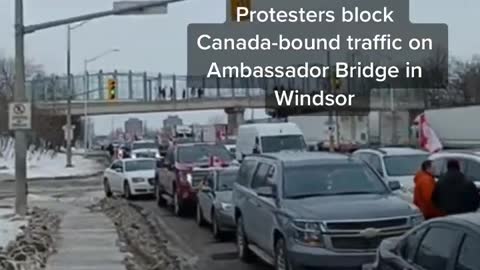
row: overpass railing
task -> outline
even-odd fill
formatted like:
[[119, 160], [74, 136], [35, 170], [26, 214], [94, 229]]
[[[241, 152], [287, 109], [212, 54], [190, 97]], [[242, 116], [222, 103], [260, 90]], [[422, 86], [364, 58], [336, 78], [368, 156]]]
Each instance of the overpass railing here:
[[[231, 88], [213, 88], [187, 89], [187, 76], [171, 74], [150, 74], [146, 72], [100, 72], [72, 76], [73, 99], [78, 100], [104, 101], [106, 96], [106, 83], [108, 79], [117, 79], [117, 94], [119, 100], [132, 100], [148, 102], [171, 100], [186, 100], [202, 98], [216, 98], [255, 97], [264, 95], [264, 90], [256, 88], [250, 88], [246, 85], [242, 85], [233, 81]], [[48, 77], [34, 77], [26, 83], [28, 97], [34, 102], [48, 102], [65, 101], [68, 95], [67, 80], [66, 76], [52, 76]], [[458, 99], [458, 95], [452, 96], [450, 91], [440, 90], [397, 89], [393, 90], [393, 99], [398, 110], [404, 105], [415, 103], [421, 109], [436, 106], [432, 102], [441, 102], [447, 104], [451, 104]], [[370, 91], [371, 101], [377, 104], [383, 104], [388, 108], [392, 99], [388, 89]], [[312, 82], [307, 80], [299, 83], [306, 89], [312, 86], [320, 89], [325, 82], [320, 81]], [[288, 83], [288, 87], [299, 87], [298, 82]], [[194, 78], [200, 81], [203, 78]], [[357, 81], [354, 85], [360, 85]], [[347, 83], [343, 87], [347, 88]], [[89, 94], [81, 94], [87, 92]]]
[[[80, 100], [103, 101], [106, 97], [106, 92], [105, 88], [107, 80], [112, 79], [117, 79], [117, 100], [139, 100], [147, 102], [151, 101], [168, 100], [179, 100], [203, 98], [216, 98], [221, 97], [225, 98], [238, 97], [254, 97], [264, 95], [264, 91], [258, 88], [254, 89], [246, 87], [240, 85], [229, 88], [204, 88], [187, 89], [187, 76], [171, 75], [139, 73], [129, 72], [125, 73], [115, 72], [105, 73], [101, 71], [99, 73], [72, 76], [72, 87], [74, 100]], [[34, 78], [26, 83], [28, 97], [35, 102], [47, 102], [64, 101], [68, 98], [67, 77], [53, 76], [47, 78], [41, 77]]]

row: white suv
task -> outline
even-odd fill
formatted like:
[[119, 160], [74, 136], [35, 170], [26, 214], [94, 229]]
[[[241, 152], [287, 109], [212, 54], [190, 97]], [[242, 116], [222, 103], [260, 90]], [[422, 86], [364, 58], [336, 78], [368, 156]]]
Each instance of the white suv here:
[[457, 160], [460, 164], [461, 170], [465, 175], [469, 179], [473, 181], [478, 188], [480, 188], [480, 150], [456, 150], [454, 151], [444, 151], [430, 155], [429, 160], [432, 160], [433, 162], [434, 173], [437, 178], [442, 176], [446, 171], [447, 161], [452, 159]]
[[353, 156], [360, 158], [369, 164], [387, 181], [399, 181], [404, 191], [413, 191], [414, 185], [414, 177], [416, 173], [421, 167], [422, 162], [428, 159], [429, 153], [418, 149], [403, 147], [382, 147], [380, 148], [375, 148], [361, 149], [354, 152]]

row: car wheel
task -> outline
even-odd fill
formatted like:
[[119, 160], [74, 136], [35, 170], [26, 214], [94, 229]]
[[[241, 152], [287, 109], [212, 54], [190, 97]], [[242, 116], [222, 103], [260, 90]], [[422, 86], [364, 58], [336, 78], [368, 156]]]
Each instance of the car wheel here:
[[175, 193], [174, 191], [173, 198], [173, 206], [174, 214], [177, 216], [182, 216], [183, 213], [182, 212], [183, 209], [182, 209], [180, 201], [179, 196], [176, 191]]
[[104, 181], [104, 188], [105, 196], [108, 198], [112, 197], [113, 194], [112, 193], [109, 182], [107, 178], [105, 178]]
[[159, 185], [157, 184], [155, 187], [155, 196], [156, 202], [158, 206], [165, 206], [166, 204], [166, 202], [162, 195], [163, 195], [163, 193], [160, 189]]
[[196, 212], [196, 222], [199, 227], [203, 227], [205, 224], [205, 220], [202, 212], [201, 207], [199, 203], [197, 203]]
[[251, 262], [252, 257], [252, 253], [248, 247], [248, 241], [244, 231], [243, 221], [242, 217], [239, 217], [237, 221], [236, 236], [236, 242], [238, 255], [241, 260], [245, 262]]
[[289, 262], [287, 254], [286, 246], [285, 242], [283, 238], [279, 238], [276, 242], [275, 247], [274, 270], [293, 270]]
[[223, 240], [223, 236], [224, 236], [223, 232], [222, 232], [218, 222], [218, 220], [216, 216], [215, 211], [212, 210], [212, 228], [213, 236], [218, 240]]
[[130, 187], [128, 182], [126, 181], [124, 185], [124, 195], [127, 200], [133, 199], [132, 198], [132, 196]]

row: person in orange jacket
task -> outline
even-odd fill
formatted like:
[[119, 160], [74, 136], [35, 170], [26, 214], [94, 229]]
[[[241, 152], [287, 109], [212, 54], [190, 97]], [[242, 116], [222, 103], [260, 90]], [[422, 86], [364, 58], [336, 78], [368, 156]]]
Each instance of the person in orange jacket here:
[[444, 215], [439, 209], [435, 207], [432, 201], [432, 195], [436, 185], [436, 182], [434, 178], [433, 173], [432, 161], [428, 160], [422, 163], [421, 168], [416, 174], [414, 178], [415, 187], [414, 190], [414, 197], [413, 201], [416, 206], [420, 209], [423, 214], [425, 219], [427, 220], [432, 218], [444, 216]]

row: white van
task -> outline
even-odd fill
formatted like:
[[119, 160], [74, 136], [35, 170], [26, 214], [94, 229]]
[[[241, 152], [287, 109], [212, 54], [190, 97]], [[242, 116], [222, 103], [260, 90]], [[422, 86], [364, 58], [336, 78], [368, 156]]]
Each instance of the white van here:
[[240, 162], [245, 156], [257, 153], [272, 153], [287, 150], [293, 150], [306, 151], [306, 145], [303, 133], [295, 123], [261, 123], [259, 124], [249, 124], [241, 125], [239, 128], [236, 145], [236, 157]]

